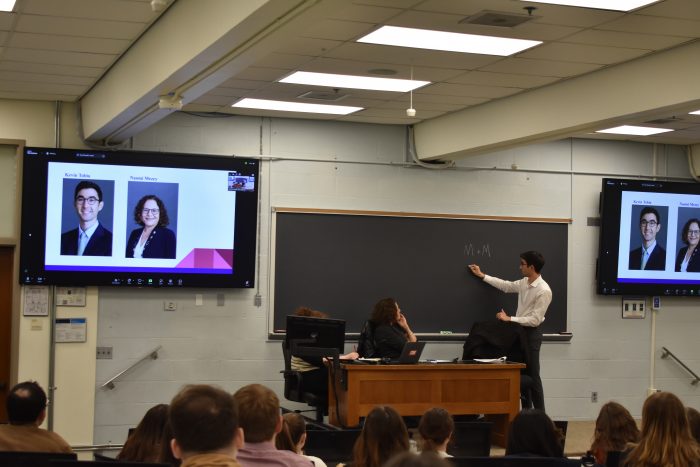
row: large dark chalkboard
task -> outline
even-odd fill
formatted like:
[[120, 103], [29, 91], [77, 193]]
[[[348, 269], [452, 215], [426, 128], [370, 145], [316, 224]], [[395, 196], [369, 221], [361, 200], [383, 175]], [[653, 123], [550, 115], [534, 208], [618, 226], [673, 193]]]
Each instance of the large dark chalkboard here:
[[347, 333], [358, 333], [376, 301], [387, 296], [396, 298], [414, 332], [421, 334], [467, 333], [474, 322], [495, 318], [496, 312], [502, 308], [513, 315], [517, 306], [517, 294], [504, 294], [472, 275], [465, 265], [476, 263], [488, 274], [508, 280], [519, 280], [519, 254], [528, 250], [541, 251], [547, 261], [541, 273], [553, 291], [553, 299], [542, 327], [545, 333], [558, 333], [567, 330], [567, 246], [568, 226], [565, 220], [543, 222], [348, 214], [283, 212], [276, 214], [274, 274], [274, 330], [284, 330], [286, 316], [302, 305], [327, 312], [331, 317], [347, 320]]

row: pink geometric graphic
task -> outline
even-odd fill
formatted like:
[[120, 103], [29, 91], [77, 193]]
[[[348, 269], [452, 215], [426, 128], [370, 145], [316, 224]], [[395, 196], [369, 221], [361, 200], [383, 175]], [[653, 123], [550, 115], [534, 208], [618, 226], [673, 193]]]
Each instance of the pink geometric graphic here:
[[186, 268], [231, 269], [233, 261], [233, 249], [221, 249], [195, 248], [179, 263], [177, 264], [176, 268]]

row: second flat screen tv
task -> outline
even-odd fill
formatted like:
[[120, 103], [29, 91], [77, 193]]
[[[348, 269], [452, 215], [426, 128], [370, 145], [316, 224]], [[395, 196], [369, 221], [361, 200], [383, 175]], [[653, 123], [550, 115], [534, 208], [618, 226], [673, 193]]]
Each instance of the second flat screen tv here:
[[106, 285], [117, 286], [250, 288], [254, 286], [259, 172], [258, 160], [245, 158], [124, 151], [106, 151], [36, 148], [25, 148], [23, 167], [22, 223], [20, 263], [20, 283], [38, 285]]
[[605, 295], [655, 295], [700, 297], [700, 247], [696, 248], [700, 239], [700, 184], [646, 180], [606, 179], [602, 183], [601, 206], [601, 226], [597, 276], [597, 293]]

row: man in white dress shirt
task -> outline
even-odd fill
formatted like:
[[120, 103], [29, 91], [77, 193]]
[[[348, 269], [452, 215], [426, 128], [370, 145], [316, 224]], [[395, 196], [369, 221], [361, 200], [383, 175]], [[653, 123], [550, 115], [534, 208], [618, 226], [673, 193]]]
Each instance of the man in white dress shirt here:
[[540, 326], [544, 320], [548, 307], [552, 300], [552, 292], [549, 286], [541, 276], [540, 272], [545, 262], [544, 258], [541, 253], [534, 251], [528, 251], [520, 254], [520, 268], [523, 278], [517, 281], [507, 281], [484, 274], [478, 265], [474, 264], [468, 265], [471, 272], [488, 284], [506, 293], [518, 293], [518, 305], [515, 316], [509, 316], [502, 308], [495, 316], [502, 321], [512, 321], [522, 325], [527, 334], [530, 354], [528, 372], [533, 381], [531, 390], [533, 404], [535, 409], [545, 410], [543, 388], [540, 376], [540, 364], [539, 357], [542, 340], [542, 332]]

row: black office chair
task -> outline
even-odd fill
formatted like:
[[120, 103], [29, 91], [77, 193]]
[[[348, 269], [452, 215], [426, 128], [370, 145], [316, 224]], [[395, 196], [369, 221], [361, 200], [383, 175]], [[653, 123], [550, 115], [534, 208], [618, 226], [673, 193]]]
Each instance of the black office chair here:
[[291, 365], [291, 352], [286, 341], [282, 341], [282, 345], [285, 369], [282, 372], [285, 380], [284, 389], [284, 395], [287, 400], [297, 402], [301, 402], [313, 407], [316, 414], [315, 420], [323, 423], [323, 417], [327, 410], [328, 401], [316, 394], [304, 390], [303, 379], [303, 372], [292, 370]]
[[372, 358], [376, 357], [377, 349], [374, 338], [374, 331], [375, 327], [374, 323], [367, 319], [363, 325], [358, 341], [357, 351], [360, 357], [365, 358]]

